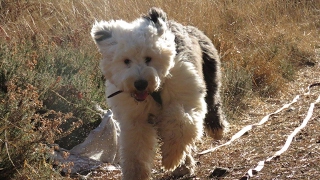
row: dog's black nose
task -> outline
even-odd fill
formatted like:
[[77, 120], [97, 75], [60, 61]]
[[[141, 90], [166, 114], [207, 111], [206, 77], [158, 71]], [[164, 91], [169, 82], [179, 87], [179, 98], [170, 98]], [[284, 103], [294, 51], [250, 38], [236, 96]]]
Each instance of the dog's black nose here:
[[147, 88], [148, 84], [148, 81], [144, 80], [138, 80], [134, 82], [134, 87], [139, 91], [143, 91]]

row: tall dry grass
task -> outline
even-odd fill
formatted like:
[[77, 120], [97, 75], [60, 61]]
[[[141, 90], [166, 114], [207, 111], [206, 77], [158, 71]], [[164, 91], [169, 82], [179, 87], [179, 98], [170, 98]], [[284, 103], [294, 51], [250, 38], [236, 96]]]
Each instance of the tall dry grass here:
[[160, 7], [166, 11], [169, 17], [183, 24], [196, 26], [207, 34], [212, 40], [220, 53], [222, 63], [224, 107], [228, 115], [229, 119], [246, 108], [246, 101], [249, 96], [269, 97], [275, 95], [284, 88], [284, 83], [293, 80], [296, 70], [304, 66], [315, 64], [315, 49], [319, 48], [320, 10], [320, 1], [314, 0], [257, 0], [253, 1], [213, 0], [194, 1], [184, 0], [165, 1], [159, 0], [148, 1], [126, 0], [86, 0], [82, 1], [72, 0], [64, 1], [48, 0], [1, 0], [0, 5], [0, 101], [0, 140], [1, 144], [0, 167], [0, 178], [31, 179], [61, 178], [60, 174], [53, 170], [52, 165], [48, 160], [50, 149], [47, 145], [57, 141], [68, 149], [80, 141], [100, 120], [93, 108], [96, 103], [107, 106], [104, 102], [104, 95], [103, 78], [98, 68], [98, 61], [100, 56], [89, 34], [92, 25], [95, 20], [123, 19], [129, 21], [147, 12], [150, 7], [155, 6]]

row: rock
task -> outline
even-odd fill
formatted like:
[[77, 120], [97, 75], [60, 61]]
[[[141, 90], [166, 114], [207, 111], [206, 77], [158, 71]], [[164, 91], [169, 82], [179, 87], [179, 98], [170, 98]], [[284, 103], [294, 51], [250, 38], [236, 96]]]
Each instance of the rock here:
[[88, 171], [103, 167], [106, 170], [119, 170], [118, 164], [119, 162], [119, 143], [118, 145], [120, 129], [116, 121], [112, 118], [112, 114], [111, 110], [102, 110], [100, 107], [99, 111], [103, 112], [101, 124], [95, 129], [93, 129], [83, 143], [77, 145], [70, 150], [68, 150], [61, 148], [56, 144], [54, 150], [52, 157], [55, 163], [56, 164], [62, 166], [62, 172], [66, 173], [71, 174], [79, 173], [84, 171]]
[[209, 176], [209, 178], [219, 178], [224, 177], [230, 173], [230, 169], [226, 168], [218, 167], [217, 166]]

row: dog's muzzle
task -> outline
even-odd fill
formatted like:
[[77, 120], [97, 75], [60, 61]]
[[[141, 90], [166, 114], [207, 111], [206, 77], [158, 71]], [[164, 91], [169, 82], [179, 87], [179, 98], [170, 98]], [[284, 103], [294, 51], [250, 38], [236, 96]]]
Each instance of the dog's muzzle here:
[[144, 101], [147, 97], [149, 94], [150, 93], [146, 90], [148, 86], [148, 81], [144, 80], [138, 80], [134, 82], [134, 86], [136, 89], [136, 91], [131, 95], [138, 101]]
[[[151, 95], [154, 100], [160, 105], [162, 105], [162, 99], [160, 93], [162, 92], [158, 91], [157, 91], [150, 93], [146, 90], [148, 85], [148, 82], [144, 80], [139, 80], [135, 82], [134, 85], [136, 89], [136, 91], [132, 93], [131, 92], [131, 96], [135, 98], [136, 101], [143, 101], [149, 96], [147, 95]], [[110, 98], [119, 94], [123, 92], [124, 91], [119, 90], [106, 97], [109, 98]]]
[[144, 101], [147, 97], [149, 94], [147, 91], [143, 91], [139, 92], [141, 91], [137, 91], [133, 93], [132, 92], [132, 97], [136, 98], [135, 99], [135, 100], [140, 101]]

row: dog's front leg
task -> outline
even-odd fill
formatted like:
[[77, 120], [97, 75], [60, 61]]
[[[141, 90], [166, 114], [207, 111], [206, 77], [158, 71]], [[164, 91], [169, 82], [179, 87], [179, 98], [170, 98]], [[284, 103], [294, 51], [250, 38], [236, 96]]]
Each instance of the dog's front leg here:
[[162, 139], [163, 143], [161, 147], [162, 157], [162, 164], [166, 169], [171, 170], [177, 167], [185, 159], [188, 147], [192, 146], [196, 139], [200, 138], [202, 134], [202, 119], [199, 117], [197, 117], [197, 113], [193, 110], [188, 111], [180, 104], [176, 103], [172, 103], [164, 110], [159, 123], [159, 130], [160, 138]]
[[123, 176], [122, 180], [130, 180], [134, 179], [139, 180], [146, 180], [150, 179], [153, 162], [155, 155], [155, 145], [157, 142], [157, 134], [155, 128], [150, 124], [146, 121], [142, 122], [136, 121], [126, 122], [123, 124], [120, 123], [121, 128], [120, 139], [120, 152], [122, 172]]

